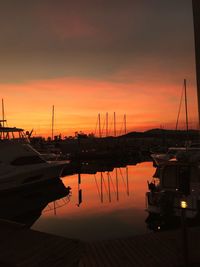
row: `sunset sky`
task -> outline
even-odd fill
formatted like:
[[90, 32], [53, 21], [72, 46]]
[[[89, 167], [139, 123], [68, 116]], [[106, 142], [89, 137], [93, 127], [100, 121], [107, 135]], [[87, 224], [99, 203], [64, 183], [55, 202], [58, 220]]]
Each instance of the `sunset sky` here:
[[[52, 105], [55, 105], [55, 134], [74, 135], [74, 131], [94, 132], [98, 114], [101, 113], [102, 125], [105, 119], [105, 113], [109, 112], [110, 130], [112, 132], [113, 112], [116, 112], [118, 135], [122, 130], [123, 115], [126, 114], [128, 131], [142, 131], [148, 129], [161, 127], [174, 129], [176, 121], [184, 77], [188, 82], [188, 107], [190, 127], [196, 128], [197, 122], [197, 110], [192, 9], [191, 0], [67, 0], [2, 0], [0, 10], [0, 95], [4, 100], [6, 117], [9, 126], [21, 127], [30, 130], [34, 127], [34, 134], [46, 136], [50, 134]], [[180, 118], [184, 121], [184, 108]]]

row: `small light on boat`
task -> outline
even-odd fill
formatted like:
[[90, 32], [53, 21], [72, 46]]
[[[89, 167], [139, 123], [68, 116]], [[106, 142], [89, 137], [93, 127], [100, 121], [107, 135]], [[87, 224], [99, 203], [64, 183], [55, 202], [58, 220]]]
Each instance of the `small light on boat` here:
[[177, 191], [178, 191], [177, 187], [176, 190]]
[[186, 201], [184, 200], [182, 200], [181, 203], [181, 208], [186, 209], [187, 207], [188, 206]]
[[158, 230], [160, 230], [160, 226], [158, 226]]

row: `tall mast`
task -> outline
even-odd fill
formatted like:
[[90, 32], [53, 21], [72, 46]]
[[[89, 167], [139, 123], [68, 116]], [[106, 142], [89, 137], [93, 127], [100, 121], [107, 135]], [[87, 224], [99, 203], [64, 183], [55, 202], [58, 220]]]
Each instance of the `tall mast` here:
[[186, 121], [186, 128], [188, 134], [188, 116], [187, 101], [187, 88], [186, 79], [184, 79], [184, 85], [185, 99], [185, 107]]
[[127, 130], [126, 127], [126, 114], [124, 114], [124, 133], [125, 135]]
[[101, 138], [102, 137], [101, 134], [101, 125], [100, 112], [98, 115], [99, 129], [99, 137]]
[[53, 104], [52, 111], [52, 141], [54, 137], [54, 106]]
[[177, 118], [175, 130], [177, 131], [178, 127], [178, 124], [181, 110], [182, 102], [184, 91], [184, 85], [181, 93], [181, 97], [179, 106]]
[[106, 137], [108, 137], [108, 112], [106, 112]]
[[195, 47], [196, 65], [196, 71], [197, 89], [198, 107], [198, 113], [199, 127], [200, 129], [200, 1], [198, 0], [192, 0], [193, 10], [194, 29], [194, 31]]
[[[4, 129], [5, 114], [4, 111], [4, 101], [2, 98], [2, 125]], [[3, 132], [3, 140], [4, 138], [4, 130]]]
[[114, 111], [114, 135], [116, 138], [116, 113]]

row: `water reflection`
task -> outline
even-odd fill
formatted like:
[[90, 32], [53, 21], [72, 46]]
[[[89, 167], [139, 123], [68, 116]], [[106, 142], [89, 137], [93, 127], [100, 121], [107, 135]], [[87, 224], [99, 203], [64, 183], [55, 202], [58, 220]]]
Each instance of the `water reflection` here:
[[[164, 216], [152, 214], [145, 211], [145, 193], [147, 190], [147, 182], [155, 171], [151, 162], [145, 162], [137, 164], [133, 161], [125, 162], [92, 161], [86, 162], [76, 163], [75, 174], [66, 176], [63, 179], [51, 180], [44, 183], [36, 184], [25, 189], [0, 195], [0, 218], [20, 222], [33, 229], [55, 234], [63, 236], [85, 240], [96, 240], [126, 237], [145, 233], [148, 231], [161, 231], [180, 227], [180, 218], [169, 216]], [[200, 215], [198, 217], [187, 222], [189, 226], [200, 225]]]
[[108, 170], [105, 167], [105, 162], [98, 163], [83, 163], [84, 172], [64, 177], [63, 182], [66, 186], [70, 186], [72, 190], [72, 194], [69, 205], [60, 208], [56, 215], [53, 213], [43, 213], [39, 220], [34, 224], [33, 229], [39, 230], [55, 234], [73, 238], [79, 238], [83, 240], [97, 240], [122, 237], [145, 233], [147, 228], [145, 222], [147, 213], [145, 211], [145, 195], [147, 183], [147, 179], [153, 175], [154, 170], [151, 162], [146, 162], [138, 164], [129, 161], [128, 165], [119, 162], [115, 165], [110, 165]]
[[[171, 229], [178, 229], [181, 225], [180, 218], [158, 214], [147, 213], [145, 210], [145, 193], [147, 189], [147, 182], [155, 171], [151, 162], [145, 162], [137, 164], [133, 161], [126, 165], [125, 162], [106, 162], [101, 160], [97, 162], [94, 161], [77, 163], [78, 167], [75, 174], [67, 176], [62, 179], [51, 180], [44, 183], [36, 184], [25, 189], [12, 192], [0, 195], [0, 218], [14, 221], [25, 224], [28, 227], [38, 230], [63, 236], [85, 240], [96, 240], [126, 237], [145, 233], [148, 231], [165, 231]], [[200, 225], [200, 215], [197, 218], [187, 221], [188, 226], [193, 226]]]
[[117, 168], [112, 172], [101, 172], [95, 175], [94, 174], [94, 178], [99, 198], [102, 203], [105, 201], [109, 201], [110, 202], [115, 201], [113, 200], [119, 201], [119, 181], [121, 178], [122, 184], [120, 189], [126, 192], [127, 196], [129, 196], [129, 186], [128, 171], [128, 167], [124, 167], [126, 168]]
[[128, 165], [136, 165], [139, 161], [135, 159], [131, 158], [122, 160], [117, 160], [109, 159], [105, 160], [101, 159], [97, 160], [77, 161], [73, 161], [65, 168], [63, 172], [63, 176], [65, 176], [79, 173], [84, 174], [95, 174], [98, 172], [111, 172], [116, 168], [126, 167]]
[[[54, 210], [59, 206], [65, 204], [69, 201], [70, 193], [70, 187], [65, 187], [60, 179], [56, 179], [52, 180], [48, 180], [44, 182], [29, 186], [22, 190], [17, 190], [5, 193], [1, 193], [0, 198], [0, 218], [17, 222], [24, 224], [27, 227], [31, 227], [40, 216], [43, 210], [45, 211], [52, 210], [52, 205], [48, 206], [48, 203], [53, 202]], [[62, 198], [62, 203], [59, 204], [57, 200]]]

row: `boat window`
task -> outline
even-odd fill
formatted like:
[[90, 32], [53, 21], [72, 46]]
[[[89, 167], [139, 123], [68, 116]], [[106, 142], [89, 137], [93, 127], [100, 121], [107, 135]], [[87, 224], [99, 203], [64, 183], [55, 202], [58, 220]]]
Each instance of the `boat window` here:
[[163, 188], [176, 189], [177, 187], [177, 170], [176, 166], [166, 166], [164, 170], [163, 171], [162, 184]]
[[45, 161], [41, 158], [38, 156], [26, 156], [24, 157], [20, 157], [16, 159], [11, 162], [12, 165], [28, 165], [41, 163], [45, 163]]

